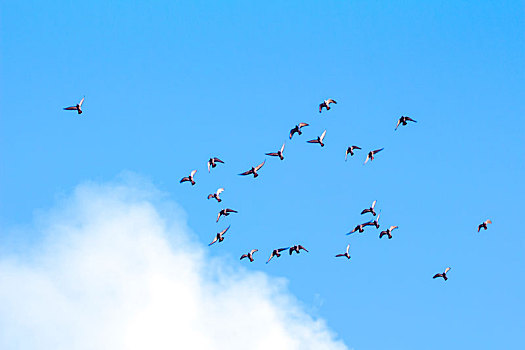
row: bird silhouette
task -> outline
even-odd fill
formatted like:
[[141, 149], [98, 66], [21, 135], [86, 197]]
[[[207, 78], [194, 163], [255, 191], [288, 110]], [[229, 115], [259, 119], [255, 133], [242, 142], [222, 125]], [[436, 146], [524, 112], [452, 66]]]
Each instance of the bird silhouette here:
[[417, 121], [407, 116], [401, 116], [398, 121], [395, 130], [401, 125], [400, 124], [404, 126], [407, 125], [407, 121], [411, 121], [417, 123]]
[[271, 156], [278, 156], [282, 161], [284, 158], [283, 153], [285, 146], [284, 142], [282, 146], [277, 152], [267, 153], [266, 154], [266, 155]]
[[326, 134], [326, 129], [321, 135], [315, 139], [306, 141], [309, 143], [318, 143], [322, 146], [320, 147], [324, 147], [324, 145], [323, 141]]
[[258, 249], [252, 249], [248, 254], [244, 254], [240, 257], [240, 261], [241, 260], [245, 258], [247, 258], [251, 261], [249, 262], [253, 262], [254, 261], [253, 256], [254, 253], [258, 251]]
[[81, 108], [82, 105], [85, 99], [85, 97], [83, 97], [80, 101], [79, 103], [74, 106], [69, 106], [71, 107], [62, 108], [65, 110], [76, 110], [78, 114], [82, 114], [83, 112]]
[[265, 163], [265, 161], [262, 162], [262, 163], [255, 167], [253, 167], [249, 170], [243, 173], [239, 174], [240, 175], [244, 175], [242, 176], [253, 174], [254, 178], [258, 177], [260, 175], [257, 173], [260, 169]]
[[439, 273], [434, 275], [433, 277], [434, 279], [440, 277], [441, 277], [446, 281], [448, 279], [447, 276], [447, 272], [452, 268], [448, 267], [447, 267], [443, 273]]
[[366, 159], [364, 163], [365, 164], [369, 161], [367, 160], [373, 161], [374, 159], [374, 155], [379, 152], [383, 150], [385, 148], [381, 148], [381, 149], [374, 150], [369, 152]]
[[390, 226], [387, 230], [383, 231], [380, 233], [379, 238], [381, 238], [385, 235], [387, 235], [390, 240], [392, 237], [391, 231], [392, 232], [395, 229], [399, 227], [397, 226]]
[[478, 231], [479, 233], [482, 228], [485, 230], [489, 229], [488, 228], [487, 224], [492, 224], [492, 221], [491, 220], [487, 220], [485, 221], [478, 226]]
[[209, 245], [210, 246], [216, 242], [218, 242], [216, 241], [222, 242], [224, 239], [223, 235], [228, 231], [231, 225], [225, 229], [218, 233], [216, 235], [214, 239]]
[[227, 209], [222, 209], [218, 214], [216, 222], [218, 222], [221, 216], [229, 216], [231, 212], [232, 213], [236, 213], [238, 212], [232, 209], [226, 208]]
[[376, 212], [375, 212], [374, 208], [376, 204], [376, 200], [374, 200], [370, 208], [364, 209], [361, 213], [361, 215], [369, 212], [372, 213], [373, 216], [376, 216]]
[[345, 153], [345, 161], [347, 161], [348, 154], [350, 154], [352, 157], [354, 154], [354, 152], [352, 152], [356, 149], [361, 149], [360, 147], [356, 146], [351, 146], [349, 147], [348, 147]]
[[187, 182], [191, 182], [192, 186], [195, 185], [194, 176], [197, 171], [198, 170], [193, 170], [188, 177], [183, 177], [180, 181], [180, 183]]
[[209, 173], [210, 171], [210, 167], [213, 168], [215, 168], [217, 165], [217, 163], [224, 163], [223, 161], [216, 157], [213, 157], [209, 159], [207, 164]]
[[292, 139], [292, 136], [296, 133], [298, 133], [300, 136], [302, 133], [301, 128], [310, 125], [306, 123], [300, 123], [290, 130], [289, 138]]
[[334, 257], [347, 257], [345, 258], [349, 259], [352, 257], [349, 254], [349, 250], [350, 246], [348, 243], [346, 250], [347, 251], [343, 254], [338, 254]]
[[209, 194], [207, 198], [208, 199], [214, 198], [218, 201], [216, 202], [221, 202], [222, 200], [219, 196], [224, 190], [224, 188], [220, 188], [215, 192], [217, 193]]
[[332, 103], [337, 104], [337, 102], [336, 101], [332, 99], [327, 99], [329, 100], [324, 100], [319, 106], [319, 113], [321, 113], [323, 107], [327, 109], [325, 110], [330, 110], [330, 106], [328, 106]]
[[285, 250], [289, 249], [289, 247], [285, 247], [287, 248], [282, 248], [274, 249], [271, 254], [269, 258], [266, 263], [267, 265], [269, 262], [274, 256], [279, 257], [282, 255], [279, 253]]

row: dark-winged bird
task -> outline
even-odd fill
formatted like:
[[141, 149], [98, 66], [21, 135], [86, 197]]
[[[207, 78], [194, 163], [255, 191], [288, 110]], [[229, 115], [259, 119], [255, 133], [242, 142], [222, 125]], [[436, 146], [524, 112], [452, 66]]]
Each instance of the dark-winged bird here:
[[374, 200], [370, 208], [365, 209], [360, 213], [363, 214], [368, 213], [368, 212], [372, 213], [373, 216], [376, 216], [376, 212], [375, 212], [374, 208], [376, 204], [376, 200]]
[[72, 106], [64, 108], [64, 110], [76, 110], [78, 114], [82, 114], [83, 112], [81, 108], [81, 107], [83, 103], [85, 98], [83, 97], [79, 103], [74, 106]]
[[212, 242], [208, 245], [210, 246], [216, 242], [218, 242], [216, 241], [222, 242], [224, 239], [223, 235], [229, 230], [230, 226], [227, 227], [227, 228], [216, 234], [216, 236]]
[[352, 257], [349, 254], [349, 249], [350, 245], [348, 243], [346, 250], [347, 251], [343, 254], [338, 254], [334, 257], [347, 257], [345, 258], [349, 259]]
[[249, 262], [253, 262], [254, 261], [253, 256], [254, 253], [258, 251], [258, 249], [252, 249], [248, 254], [244, 254], [240, 257], [240, 261], [241, 260], [245, 258], [247, 258], [251, 261]]
[[447, 276], [447, 272], [452, 268], [448, 267], [447, 267], [443, 273], [439, 273], [434, 275], [433, 277], [434, 279], [440, 277], [441, 277], [446, 281], [448, 279]]
[[215, 168], [217, 165], [217, 163], [224, 163], [223, 161], [216, 157], [214, 157], [209, 159], [207, 164], [209, 173], [210, 171], [210, 167], [213, 168]]
[[369, 161], [367, 160], [373, 161], [374, 159], [374, 155], [379, 152], [383, 150], [385, 148], [381, 148], [381, 149], [374, 150], [369, 152], [366, 159], [364, 163], [365, 164]]
[[192, 186], [195, 185], [194, 176], [197, 171], [198, 170], [193, 170], [188, 177], [183, 177], [180, 181], [180, 183], [187, 182], [187, 181], [191, 182]]
[[381, 232], [379, 236], [379, 238], [382, 238], [382, 236], [387, 235], [390, 240], [392, 237], [391, 231], [392, 232], [395, 229], [399, 227], [397, 226], [391, 226], [386, 230]]
[[266, 265], [274, 256], [279, 257], [282, 255], [279, 253], [285, 250], [289, 249], [289, 247], [285, 247], [287, 248], [282, 248], [274, 249], [271, 254], [267, 262], [266, 261]]
[[283, 153], [285, 146], [284, 142], [282, 146], [277, 152], [267, 153], [266, 154], [266, 155], [271, 156], [278, 156], [282, 161], [284, 158]]
[[215, 192], [217, 193], [209, 194], [207, 198], [208, 199], [214, 198], [218, 201], [216, 202], [221, 202], [222, 200], [219, 196], [224, 190], [224, 188], [220, 188]]
[[337, 104], [337, 102], [336, 101], [332, 99], [327, 99], [329, 100], [324, 100], [319, 106], [319, 113], [321, 113], [323, 107], [327, 109], [325, 110], [330, 110], [330, 106], [328, 106], [332, 103]]
[[373, 224], [376, 228], [377, 229], [378, 229], [380, 225], [379, 226], [378, 220], [379, 222], [380, 214], [381, 214], [380, 212], [372, 223], [372, 226]]
[[486, 225], [491, 224], [492, 224], [492, 221], [491, 220], [487, 220], [485, 221], [478, 226], [478, 231], [479, 233], [482, 228], [485, 230], [487, 230], [488, 226]]
[[302, 133], [301, 128], [310, 125], [306, 123], [299, 123], [299, 124], [294, 127], [294, 128], [290, 130], [289, 138], [292, 139], [292, 136], [296, 133], [298, 133], [300, 136]]
[[265, 164], [265, 161], [264, 161], [256, 167], [253, 167], [249, 170], [243, 173], [239, 174], [240, 175], [248, 175], [253, 174], [254, 178], [255, 178], [259, 176], [257, 172], [258, 171], [259, 171], [261, 167]]
[[306, 249], [301, 245], [294, 245], [294, 246], [289, 248], [289, 253], [291, 256], [294, 251], [298, 254], [299, 254], [301, 249], [306, 251], [307, 252], [309, 251]]
[[349, 235], [357, 231], [361, 233], [364, 232], [364, 227], [369, 226], [373, 226], [374, 224], [373, 220], [365, 223], [357, 225], [351, 232], [347, 233], [347, 235]]
[[401, 116], [398, 121], [395, 130], [397, 130], [397, 129], [400, 124], [404, 126], [407, 125], [407, 121], [411, 121], [417, 123], [417, 121], [416, 121], [411, 118], [407, 116]]
[[226, 208], [227, 209], [222, 209], [218, 214], [216, 222], [218, 222], [221, 216], [227, 216], [231, 214], [229, 213], [236, 213], [238, 212], [232, 209]]
[[352, 146], [348, 147], [345, 153], [345, 162], [347, 159], [349, 153], [352, 157], [354, 154], [354, 152], [352, 152], [356, 149], [361, 149], [360, 147], [356, 146]]
[[324, 147], [324, 145], [323, 140], [326, 134], [326, 129], [320, 136], [315, 139], [306, 141], [309, 143], [318, 143], [322, 146], [320, 147]]

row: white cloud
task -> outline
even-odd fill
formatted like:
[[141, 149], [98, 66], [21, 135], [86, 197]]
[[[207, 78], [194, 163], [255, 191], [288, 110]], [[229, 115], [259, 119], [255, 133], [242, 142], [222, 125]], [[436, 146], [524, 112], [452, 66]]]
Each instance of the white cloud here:
[[27, 256], [0, 257], [0, 349], [7, 349], [219, 349], [347, 349], [328, 328], [322, 320], [315, 320], [304, 311], [299, 302], [285, 289], [285, 281], [230, 265], [225, 259], [210, 259], [201, 245], [192, 239], [192, 232], [186, 227], [184, 212], [174, 204], [166, 203], [158, 191], [145, 183], [126, 181], [126, 184], [90, 184], [79, 186], [71, 197], [63, 200], [60, 206], [42, 216], [44, 222], [38, 230], [46, 239], [37, 245], [38, 253]]

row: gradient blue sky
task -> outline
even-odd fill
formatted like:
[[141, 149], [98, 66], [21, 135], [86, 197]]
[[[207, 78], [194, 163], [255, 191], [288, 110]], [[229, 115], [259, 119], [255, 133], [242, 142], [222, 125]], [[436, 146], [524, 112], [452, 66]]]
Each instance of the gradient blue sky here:
[[[1, 3], [0, 197], [1, 252], [21, 251], [39, 237], [14, 235], [12, 228], [30, 225], [37, 210], [48, 208], [82, 181], [112, 181], [123, 171], [132, 171], [148, 178], [188, 212], [189, 225], [205, 245], [230, 222], [232, 234], [223, 243], [210, 247], [210, 254], [237, 257], [253, 247], [261, 251], [249, 268], [288, 278], [291, 291], [330, 325], [348, 345], [357, 349], [519, 349], [525, 342], [524, 302], [525, 240], [520, 223], [525, 173], [525, 3], [521, 1], [287, 1], [243, 2], [119, 1], [13, 1]], [[368, 218], [358, 214], [376, 198], [383, 226], [399, 225], [392, 240], [379, 240], [375, 228], [350, 237], [344, 234]], [[264, 264], [270, 249], [298, 242], [310, 249], [310, 253]], [[268, 159], [257, 180], [236, 175], [265, 159], [264, 153], [276, 151], [286, 141], [285, 160]], [[223, 204], [240, 212], [217, 225], [214, 216], [222, 206], [205, 198], [218, 187], [224, 187]], [[418, 123], [393, 132], [398, 116], [411, 115]], [[325, 98], [334, 98], [339, 102], [330, 112], [317, 113], [317, 105]], [[287, 140], [289, 130], [298, 122], [310, 122], [303, 135]], [[86, 96], [82, 117], [62, 109]], [[227, 162], [208, 175], [205, 161], [215, 155]], [[385, 147], [373, 163], [362, 166], [366, 150]], [[304, 142], [327, 129], [324, 149]], [[353, 143], [365, 149], [344, 163], [344, 149]], [[178, 182], [193, 169], [198, 169], [195, 187]], [[447, 283], [430, 277], [448, 266], [452, 267]], [[352, 261], [334, 259], [350, 241]], [[490, 217], [494, 223], [487, 232], [476, 233], [477, 225]]]

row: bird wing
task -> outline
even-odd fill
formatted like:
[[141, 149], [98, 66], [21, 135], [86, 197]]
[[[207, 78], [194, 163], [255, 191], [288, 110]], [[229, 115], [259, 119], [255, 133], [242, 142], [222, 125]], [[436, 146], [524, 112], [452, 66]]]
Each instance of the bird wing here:
[[241, 260], [248, 257], [248, 255], [247, 254], [243, 254], [240, 258], [240, 260]]
[[198, 170], [193, 170], [190, 174], [191, 177], [193, 177], [197, 171]]
[[346, 249], [346, 253], [349, 253], [349, 250], [350, 244], [348, 244]]
[[374, 150], [373, 153], [374, 154], [375, 154], [383, 150], [385, 148], [381, 148], [381, 149]]
[[392, 231], [393, 231], [393, 230], [398, 228], [398, 226], [390, 226], [389, 230]]
[[75, 110], [79, 109], [75, 106], [69, 106], [71, 107], [62, 108], [65, 110]]
[[248, 175], [253, 173], [252, 169], [249, 170], [243, 173], [239, 174], [240, 175]]
[[297, 132], [296, 128], [294, 128], [290, 130], [289, 138], [292, 139], [292, 136]]
[[180, 181], [180, 183], [182, 183], [186, 181], [190, 181], [189, 177], [183, 177]]
[[307, 123], [300, 123], [298, 124], [299, 128], [300, 128], [310, 125]]
[[266, 155], [273, 156], [277, 156], [280, 154], [273, 152], [271, 153], [265, 153]]
[[358, 227], [355, 227], [351, 232], [347, 233], [347, 235], [351, 234], [357, 231], [358, 229]]
[[375, 208], [375, 207], [377, 200], [374, 200], [371, 206], [372, 209]]
[[319, 143], [317, 139], [312, 139], [314, 140], [308, 140], [307, 143]]
[[214, 197], [214, 195], [213, 194], [209, 194], [207, 197], [207, 199], [210, 199]]
[[84, 96], [78, 104], [80, 108], [81, 107], [85, 99], [85, 97]]
[[237, 213], [237, 211], [232, 209], [227, 208], [226, 211], [226, 212], [230, 213], [229, 212]]
[[362, 149], [359, 147], [354, 145], [353, 147], [352, 145], [353, 149]]
[[224, 162], [218, 158], [216, 157], [213, 158], [215, 162], [223, 163], [224, 165]]
[[217, 196], [218, 195], [224, 191], [224, 188], [219, 188], [216, 192]]
[[309, 251], [301, 245], [298, 245], [298, 249], [301, 249], [306, 251], [307, 252]]
[[406, 117], [405, 119], [413, 122], [417, 122], [417, 121], [409, 117]]
[[434, 279], [439, 277], [443, 277], [444, 276], [440, 273], [436, 274], [433, 276]]
[[340, 257], [345, 256], [345, 254], [338, 254], [334, 257]]
[[366, 214], [364, 213], [370, 212], [370, 209], [364, 209], [361, 213], [361, 215]]
[[398, 119], [395, 129], [396, 131], [398, 127], [401, 123], [401, 119], [402, 118]]
[[283, 152], [285, 147], [285, 143], [284, 142], [280, 150], [281, 154]]
[[486, 219], [485, 224], [492, 224], [492, 221], [491, 220], [487, 220]]
[[209, 160], [207, 163], [208, 170], [210, 173], [210, 167], [211, 163]]
[[320, 104], [319, 107], [319, 113], [323, 112], [322, 111], [322, 107], [326, 105], [325, 104], [324, 102]]
[[258, 251], [258, 249], [252, 249], [250, 252], [250, 254], [252, 254]]
[[444, 272], [445, 274], [452, 268], [449, 267], [447, 267]]
[[218, 233], [220, 235], [224, 235], [229, 229], [231, 225], [229, 226], [225, 229]]
[[257, 171], [261, 168], [263, 168], [261, 167], [265, 164], [265, 160], [254, 169]]
[[328, 99], [326, 102], [329, 104], [330, 103], [338, 104], [337, 103], [336, 101], [332, 99]]
[[320, 139], [322, 142], [326, 134], [326, 130], [321, 134]]
[[221, 210], [218, 214], [216, 221], [217, 223], [219, 221], [221, 214]]
[[267, 265], [271, 259], [272, 259], [274, 255], [273, 250], [269, 258], [266, 263]]
[[215, 243], [218, 239], [218, 238], [216, 235], [214, 239], [210, 244], [209, 242], [209, 246], [210, 246]]
[[370, 157], [367, 153], [367, 157], [364, 163], [365, 165], [367, 163], [370, 158]]
[[284, 247], [286, 248], [280, 248], [276, 250], [279, 252], [289, 249], [291, 247]]
[[289, 250], [289, 255], [292, 255], [292, 252], [296, 249], [294, 247], [290, 247]]
[[376, 218], [375, 222], [378, 222], [379, 218], [381, 214], [382, 213], [379, 213]]

